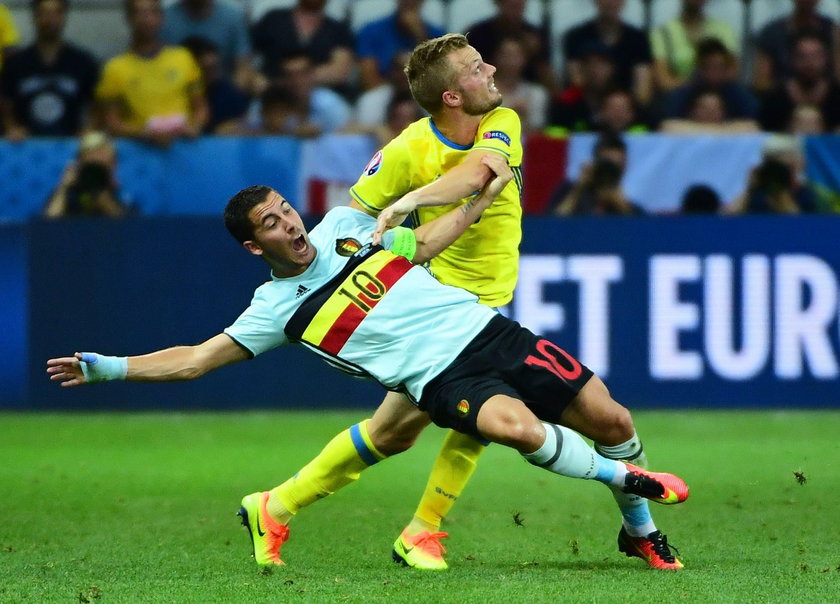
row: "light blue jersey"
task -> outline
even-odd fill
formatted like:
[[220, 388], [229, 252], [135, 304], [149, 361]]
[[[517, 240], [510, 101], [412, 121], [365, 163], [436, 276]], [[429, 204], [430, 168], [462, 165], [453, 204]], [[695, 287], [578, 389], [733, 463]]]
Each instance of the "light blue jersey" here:
[[285, 344], [299, 342], [318, 353], [331, 364], [351, 374], [373, 378], [389, 389], [403, 391], [416, 401], [420, 399], [424, 386], [444, 370], [497, 313], [478, 303], [478, 297], [461, 289], [441, 284], [425, 269], [392, 252], [395, 240], [394, 231], [387, 231], [380, 246], [373, 246], [370, 238], [377, 221], [363, 212], [347, 207], [332, 209], [310, 234], [310, 240], [317, 252], [314, 261], [301, 275], [282, 279], [274, 278], [256, 290], [250, 307], [224, 332], [255, 355]]

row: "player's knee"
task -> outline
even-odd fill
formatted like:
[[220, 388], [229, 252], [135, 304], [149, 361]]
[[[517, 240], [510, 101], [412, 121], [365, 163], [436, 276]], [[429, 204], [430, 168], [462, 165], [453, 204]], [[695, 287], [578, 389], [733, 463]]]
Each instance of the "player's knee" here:
[[538, 419], [530, 413], [522, 413], [518, 410], [500, 409], [496, 408], [485, 413], [479, 413], [478, 429], [482, 436], [488, 440], [514, 448], [521, 452], [532, 452], [540, 447], [544, 439], [544, 429]]
[[369, 425], [369, 435], [374, 446], [383, 454], [389, 456], [403, 452], [412, 447], [419, 435], [428, 422], [420, 420], [415, 420], [403, 422], [391, 423], [387, 425], [381, 426], [375, 425], [372, 421]]
[[597, 441], [606, 445], [617, 445], [625, 442], [632, 438], [635, 432], [635, 429], [630, 411], [616, 402], [614, 407], [611, 411], [605, 418], [601, 429], [603, 433], [603, 437]]
[[395, 455], [403, 452], [411, 448], [416, 441], [416, 436], [410, 436], [399, 434], [390, 434], [379, 442], [374, 442], [375, 447], [383, 454], [389, 456]]

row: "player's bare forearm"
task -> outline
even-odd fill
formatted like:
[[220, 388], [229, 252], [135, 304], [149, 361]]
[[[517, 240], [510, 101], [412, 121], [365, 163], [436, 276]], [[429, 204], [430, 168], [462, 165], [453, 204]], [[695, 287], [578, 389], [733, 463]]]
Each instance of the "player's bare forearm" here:
[[504, 163], [507, 170], [507, 160], [499, 154], [490, 152], [486, 153], [473, 152], [468, 155], [464, 162], [448, 171], [439, 179], [405, 195], [384, 209], [377, 217], [377, 227], [373, 236], [374, 243], [378, 243], [384, 232], [401, 224], [418, 206], [447, 205], [456, 203], [482, 189], [494, 174], [491, 164]]
[[417, 248], [412, 262], [416, 264], [422, 264], [439, 254], [461, 236], [480, 216], [483, 211], [492, 203], [492, 199], [479, 195], [440, 217], [415, 229]]
[[401, 199], [410, 199], [414, 207], [448, 205], [456, 203], [482, 189], [494, 173], [482, 161], [483, 157], [495, 155], [491, 153], [483, 154], [473, 153], [462, 163], [448, 171], [435, 181], [408, 193]]
[[180, 346], [154, 352], [140, 356], [128, 357], [128, 369], [125, 380], [132, 381], [178, 381], [195, 379], [205, 374], [210, 370], [200, 364], [193, 346]]
[[140, 356], [129, 357], [126, 379], [132, 381], [178, 381], [195, 379], [222, 366], [247, 359], [249, 356], [246, 350], [237, 344], [228, 335], [220, 334], [197, 346], [179, 346], [165, 349]]
[[195, 379], [217, 368], [249, 358], [249, 353], [226, 335], [220, 334], [196, 346], [180, 346], [164, 349], [144, 355], [128, 357], [110, 357], [93, 353], [76, 353], [71, 357], [54, 358], [47, 361], [47, 371], [52, 381], [58, 382], [65, 387], [101, 381], [121, 380], [136, 381], [179, 381]]
[[415, 229], [417, 248], [412, 261], [416, 264], [422, 264], [437, 255], [461, 236], [481, 215], [510, 181], [513, 175], [506, 162], [501, 156], [487, 158], [483, 160], [494, 175], [493, 179], [482, 189], [480, 193], [460, 206], [437, 218]]

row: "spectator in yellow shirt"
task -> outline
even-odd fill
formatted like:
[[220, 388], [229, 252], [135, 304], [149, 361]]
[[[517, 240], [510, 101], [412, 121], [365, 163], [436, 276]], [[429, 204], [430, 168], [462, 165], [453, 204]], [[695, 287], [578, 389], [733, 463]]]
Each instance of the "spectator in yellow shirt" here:
[[126, 16], [131, 33], [130, 50], [107, 61], [95, 94], [101, 105], [106, 129], [114, 136], [140, 138], [165, 147], [176, 138], [197, 136], [202, 130], [208, 118], [208, 109], [199, 68], [188, 50], [181, 47], [163, 46], [160, 37], [163, 15], [159, 0], [125, 0]]
[[4, 4], [0, 4], [0, 69], [2, 69], [3, 61], [4, 57], [10, 49], [16, 46], [19, 42], [19, 34], [10, 11]]

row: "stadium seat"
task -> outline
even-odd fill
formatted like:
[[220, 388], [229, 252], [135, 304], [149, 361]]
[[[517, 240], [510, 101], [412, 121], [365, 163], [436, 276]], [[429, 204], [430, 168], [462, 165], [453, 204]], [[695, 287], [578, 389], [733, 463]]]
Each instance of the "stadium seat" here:
[[[297, 5], [297, 0], [246, 0], [245, 4], [250, 22], [254, 23], [270, 10], [281, 8], [289, 8]], [[325, 7], [325, 12], [330, 16], [343, 22], [347, 16], [348, 8], [350, 0], [329, 0]]]
[[[354, 0], [350, 6], [350, 25], [354, 32], [359, 30], [363, 26], [371, 21], [385, 17], [393, 13], [396, 8], [396, 2], [392, 0]], [[439, 27], [444, 28], [446, 24], [446, 10], [443, 0], [426, 0], [423, 5], [422, 14], [424, 19], [430, 23]]]
[[[496, 14], [496, 5], [494, 0], [450, 0], [448, 8], [448, 32], [465, 32], [467, 28], [473, 24], [491, 17]], [[532, 24], [539, 26], [543, 23], [544, 10], [542, 0], [527, 0], [525, 12], [525, 19]]]
[[[754, 36], [769, 22], [779, 17], [789, 14], [791, 10], [792, 4], [789, 0], [763, 0], [750, 3], [750, 13], [749, 32]], [[840, 0], [822, 0], [819, 4], [818, 11], [836, 21], [840, 21]]]
[[[651, 13], [650, 24], [650, 28], [657, 28], [676, 17], [679, 13], [681, 5], [681, 0], [651, 0], [650, 15]], [[715, 1], [711, 0], [707, 5]]]
[[[65, 38], [92, 52], [99, 60], [103, 61], [123, 52], [127, 49], [130, 37], [121, 1], [110, 0], [92, 1], [83, 3], [70, 3], [65, 32]], [[22, 44], [29, 44], [34, 38], [34, 30], [29, 2], [7, 3], [20, 33]], [[108, 35], [100, 35], [100, 32], [108, 32]]]

